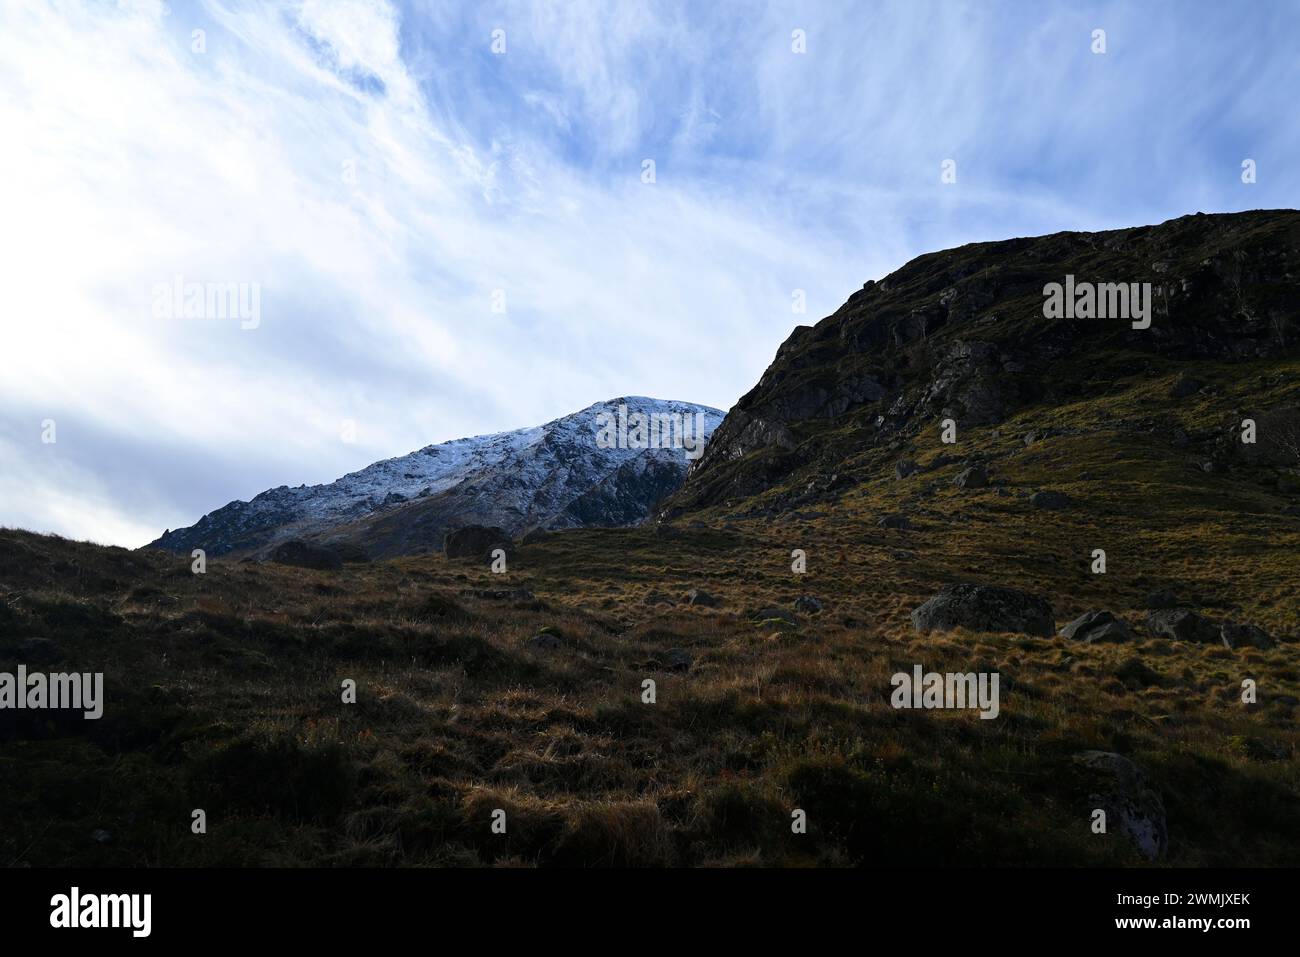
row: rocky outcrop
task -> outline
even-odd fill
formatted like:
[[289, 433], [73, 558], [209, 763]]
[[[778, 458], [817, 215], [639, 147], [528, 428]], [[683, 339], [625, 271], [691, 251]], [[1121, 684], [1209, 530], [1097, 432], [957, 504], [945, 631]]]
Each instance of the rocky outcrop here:
[[1014, 588], [976, 584], [957, 584], [947, 586], [912, 612], [911, 619], [916, 632], [948, 631], [958, 628], [986, 632], [1012, 632], [1047, 638], [1054, 636], [1055, 624], [1052, 608], [1046, 600]]
[[[1071, 232], [979, 244], [919, 256], [879, 282], [868, 282], [831, 316], [793, 331], [759, 381], [729, 413], [669, 507], [678, 510], [736, 501], [787, 482], [797, 488], [813, 468], [831, 473], [865, 446], [880, 446], [951, 417], [963, 428], [994, 423], [1054, 396], [1058, 386], [1051, 367], [1064, 359], [1074, 368], [1087, 368], [1094, 358], [1119, 353], [1182, 360], [1236, 362], [1294, 354], [1300, 343], [1300, 213], [1290, 210], [1185, 216], [1158, 225], [1094, 233]], [[1128, 320], [1046, 319], [1043, 287], [1068, 275], [1099, 282], [1152, 283], [1151, 327], [1136, 330]], [[1195, 396], [1200, 382], [1188, 376], [1178, 386], [1179, 395]], [[911, 472], [900, 462], [895, 474], [903, 479]]]

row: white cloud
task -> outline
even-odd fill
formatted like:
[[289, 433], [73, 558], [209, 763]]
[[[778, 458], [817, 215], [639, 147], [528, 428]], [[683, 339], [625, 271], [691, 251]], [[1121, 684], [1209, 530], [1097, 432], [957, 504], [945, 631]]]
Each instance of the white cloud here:
[[[217, 0], [198, 5], [67, 3], [0, 7], [0, 263], [5, 271], [0, 390], [6, 465], [2, 521], [132, 545], [269, 486], [319, 481], [437, 440], [528, 425], [625, 393], [730, 405], [755, 382], [792, 326], [830, 313], [860, 284], [931, 248], [1062, 228], [1093, 228], [1186, 213], [1190, 202], [1248, 203], [1235, 185], [1236, 143], [1206, 145], [1213, 115], [1247, 115], [1256, 130], [1248, 140], [1270, 178], [1248, 200], [1286, 194], [1295, 125], [1274, 121], [1294, 60], [1261, 62], [1230, 91], [1196, 92], [1171, 68], [1192, 40], [1121, 6], [1101, 5], [1116, 55], [1105, 63], [1069, 58], [1092, 13], [1057, 14], [1028, 27], [1022, 8], [771, 6], [591, 2], [415, 5], [399, 13], [382, 0], [304, 0], [281, 7]], [[263, 318], [255, 331], [217, 320], [154, 320], [150, 311], [153, 287], [178, 275], [190, 281], [259, 283]], [[1229, 62], [1250, 31], [1223, 27], [1204, 60]], [[39, 419], [55, 414], [68, 423], [55, 460], [39, 444]], [[958, 157], [962, 188], [945, 192], [936, 186], [939, 160]], [[487, 53], [492, 27], [508, 29], [508, 56]], [[808, 29], [809, 54], [789, 52], [792, 25]], [[640, 183], [642, 158], [656, 158], [658, 183]], [[807, 290], [808, 314], [791, 314], [794, 288]], [[341, 420], [357, 421], [357, 444], [339, 441]], [[1220, 147], [1230, 160], [1226, 188], [1216, 183]], [[191, 51], [192, 30], [206, 30], [206, 53]], [[492, 312], [493, 290], [503, 290], [508, 311]]]

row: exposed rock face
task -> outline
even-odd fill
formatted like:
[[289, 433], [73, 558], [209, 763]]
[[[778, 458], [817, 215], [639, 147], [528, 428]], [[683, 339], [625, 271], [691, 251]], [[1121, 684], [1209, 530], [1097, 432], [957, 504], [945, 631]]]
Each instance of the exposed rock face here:
[[975, 465], [962, 470], [954, 479], [954, 484], [960, 488], [969, 490], [985, 488], [988, 484], [988, 475], [983, 466]]
[[1146, 623], [1148, 629], [1153, 635], [1182, 641], [1202, 643], [1214, 643], [1221, 640], [1220, 629], [1214, 623], [1191, 611], [1183, 609], [1162, 609], [1152, 611], [1148, 614]]
[[1128, 641], [1131, 637], [1131, 633], [1127, 625], [1108, 611], [1090, 611], [1061, 628], [1060, 635], [1065, 638], [1087, 643]]
[[1074, 756], [1073, 763], [1089, 813], [1098, 809], [1105, 811], [1107, 833], [1121, 832], [1148, 861], [1156, 861], [1165, 855], [1168, 845], [1166, 813], [1161, 795], [1151, 784], [1145, 772], [1124, 756], [1112, 752], [1086, 751]]
[[1227, 447], [1233, 455], [1251, 464], [1300, 468], [1300, 407], [1288, 406], [1277, 406], [1250, 412], [1247, 416], [1255, 421], [1255, 441], [1251, 443], [1241, 442], [1238, 437], [1239, 422], [1227, 438]]
[[[869, 282], [831, 316], [793, 331], [755, 387], [729, 413], [669, 507], [682, 510], [743, 499], [782, 483], [801, 488], [813, 468], [829, 472], [866, 446], [885, 444], [950, 416], [963, 428], [997, 421], [1053, 397], [1062, 378], [1057, 372], [1089, 368], [1090, 357], [1122, 353], [1167, 359], [1230, 362], [1290, 355], [1300, 344], [1300, 212], [1279, 210], [1181, 217], [1159, 225], [1095, 233], [1074, 232], [972, 245], [920, 256], [879, 282]], [[1043, 287], [1070, 274], [1082, 281], [1152, 283], [1151, 326], [1141, 331], [1126, 320], [1047, 319], [1043, 314]], [[1199, 385], [1190, 379], [1179, 386], [1181, 392]]]
[[1043, 599], [1015, 588], [974, 584], [958, 584], [947, 586], [912, 612], [911, 618], [916, 632], [946, 631], [958, 628], [989, 632], [1012, 632], [1047, 638], [1052, 637], [1055, 631], [1055, 622], [1051, 605]]

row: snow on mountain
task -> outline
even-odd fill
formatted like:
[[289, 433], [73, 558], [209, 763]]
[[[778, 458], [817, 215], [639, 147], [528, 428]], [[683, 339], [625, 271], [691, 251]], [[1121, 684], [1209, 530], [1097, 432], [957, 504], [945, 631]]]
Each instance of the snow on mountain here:
[[[658, 500], [679, 486], [698, 451], [690, 446], [696, 425], [706, 439], [723, 419], [722, 411], [695, 404], [626, 396], [600, 403], [543, 425], [431, 445], [404, 456], [383, 460], [324, 485], [273, 488], [247, 501], [234, 501], [204, 516], [193, 526], [166, 532], [150, 546], [183, 553], [202, 547], [210, 556], [242, 551], [261, 553], [290, 537], [354, 542], [375, 556], [436, 550], [446, 529], [472, 523], [499, 525], [514, 535], [530, 529], [634, 524], [646, 518]], [[649, 434], [635, 430], [639, 415], [652, 424]]]

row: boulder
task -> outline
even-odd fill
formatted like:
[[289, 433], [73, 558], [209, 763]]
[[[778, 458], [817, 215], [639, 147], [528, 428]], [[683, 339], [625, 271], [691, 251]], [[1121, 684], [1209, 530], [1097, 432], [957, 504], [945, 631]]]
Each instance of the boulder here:
[[1144, 688], [1161, 684], [1161, 675], [1138, 658], [1133, 657], [1126, 660], [1114, 669], [1113, 673], [1127, 688]]
[[1241, 623], [1223, 623], [1220, 628], [1220, 637], [1224, 646], [1230, 649], [1241, 647], [1252, 647], [1265, 650], [1274, 647], [1274, 641], [1264, 630], [1254, 625]]
[[895, 478], [899, 480], [906, 478], [921, 470], [915, 461], [904, 459], [898, 461], [895, 465], [894, 470]]
[[964, 489], [980, 489], [988, 486], [988, 474], [982, 465], [974, 465], [963, 470], [953, 479], [953, 484]]
[[700, 589], [692, 589], [686, 593], [685, 600], [687, 605], [712, 608], [720, 606], [720, 601], [715, 597], [708, 593]]
[[667, 652], [665, 664], [669, 671], [689, 671], [693, 663], [693, 657], [682, 649], [671, 649]]
[[527, 640], [526, 645], [530, 648], [547, 651], [560, 649], [562, 645], [561, 639], [555, 634], [543, 632]]
[[794, 614], [775, 607], [767, 607], [758, 610], [753, 617], [755, 621], [760, 622], [771, 620], [779, 620], [790, 625], [799, 625], [799, 620]]
[[299, 540], [290, 540], [278, 545], [271, 554], [271, 560], [276, 563], [318, 570], [337, 570], [342, 568], [343, 562], [339, 555], [327, 547]]
[[1155, 636], [1196, 643], [1213, 643], [1221, 640], [1220, 629], [1207, 619], [1191, 611], [1184, 609], [1161, 609], [1149, 612], [1146, 621], [1147, 628]]
[[1058, 510], [1066, 508], [1072, 504], [1072, 500], [1065, 493], [1049, 490], [1037, 492], [1030, 497], [1030, 503], [1033, 507], [1048, 510]]
[[1097, 809], [1105, 811], [1107, 832], [1123, 834], [1148, 861], [1156, 861], [1165, 855], [1168, 845], [1168, 833], [1165, 809], [1161, 795], [1152, 785], [1146, 773], [1127, 758], [1117, 753], [1091, 750], [1076, 754], [1071, 761], [1079, 779], [1078, 784], [1084, 795], [1089, 813]]
[[1198, 393], [1205, 383], [1185, 373], [1181, 373], [1170, 388], [1170, 397], [1177, 399], [1186, 398]]
[[1120, 642], [1129, 640], [1132, 636], [1127, 624], [1108, 611], [1094, 611], [1090, 610], [1061, 629], [1059, 635], [1064, 638], [1077, 640], [1085, 643]]
[[816, 614], [823, 610], [823, 604], [819, 599], [805, 595], [798, 598], [794, 604], [796, 611], [806, 614]]
[[444, 539], [444, 552], [448, 558], [486, 558], [494, 548], [500, 546], [509, 551], [510, 540], [508, 534], [499, 527], [487, 527], [480, 525], [467, 525], [447, 533]]
[[913, 527], [907, 516], [900, 514], [891, 514], [883, 517], [876, 523], [880, 527], [905, 530], [909, 530]]
[[1051, 605], [1043, 599], [1018, 589], [998, 586], [965, 583], [947, 586], [912, 612], [911, 619], [916, 632], [946, 631], [958, 628], [990, 632], [1012, 632], [1047, 638], [1052, 637], [1055, 631], [1055, 621]]

